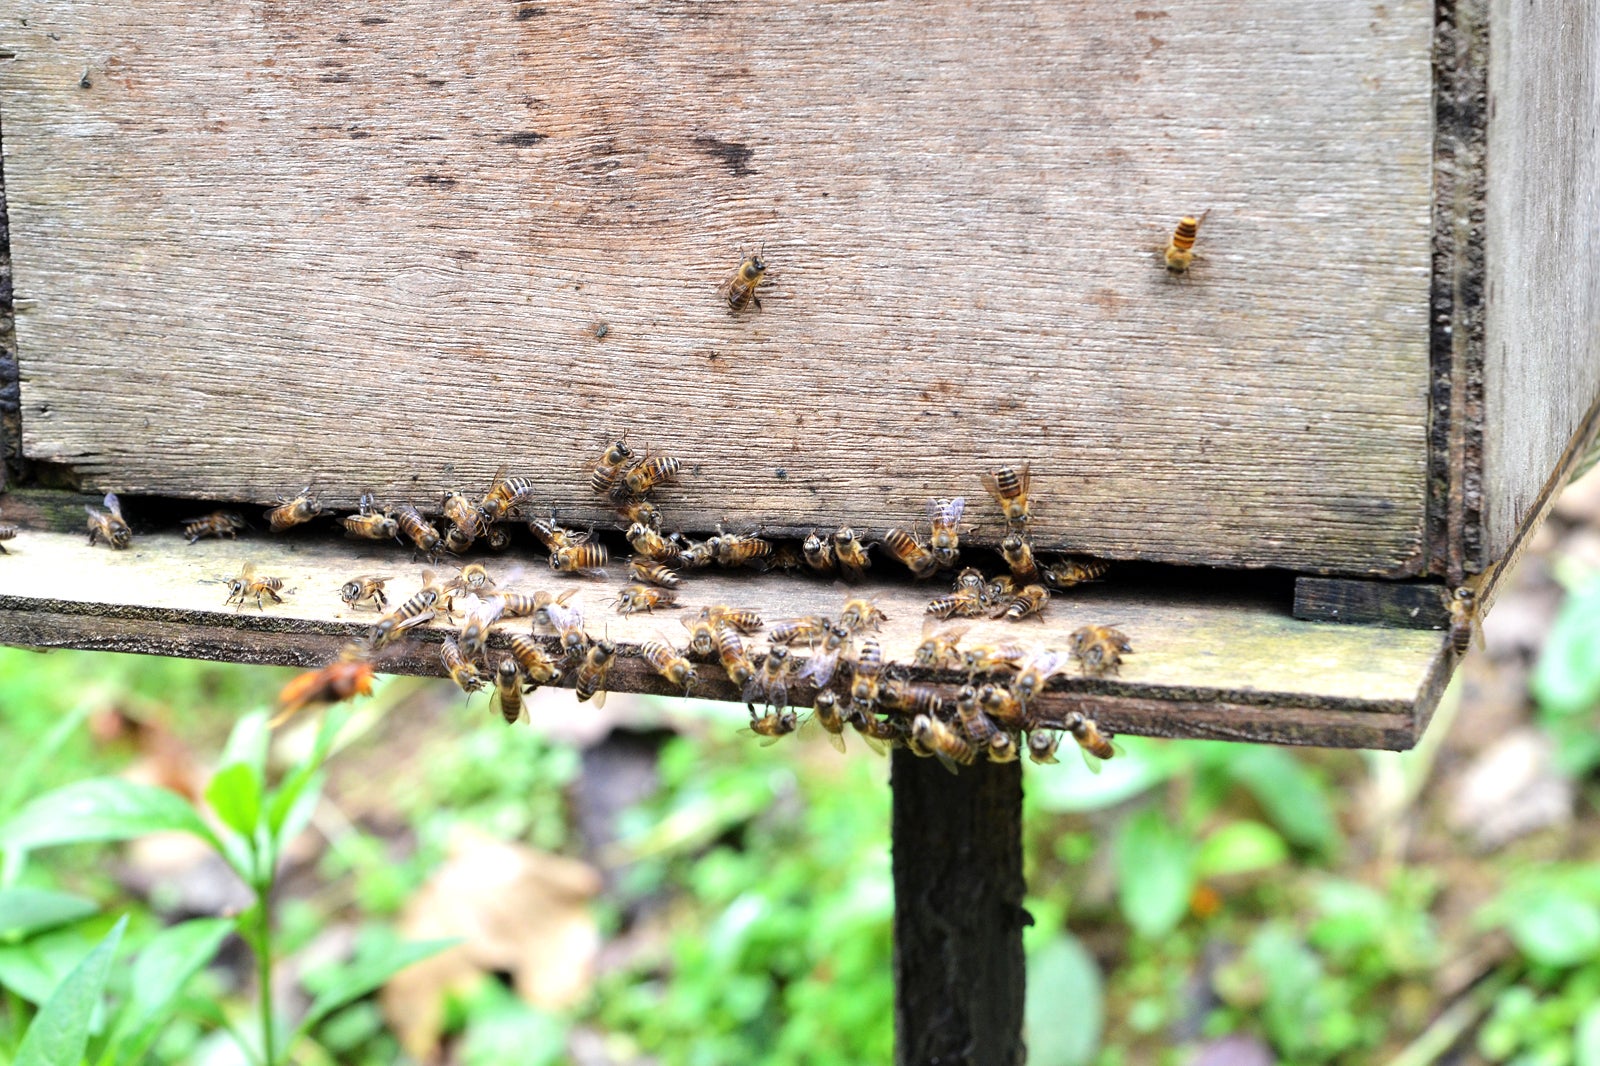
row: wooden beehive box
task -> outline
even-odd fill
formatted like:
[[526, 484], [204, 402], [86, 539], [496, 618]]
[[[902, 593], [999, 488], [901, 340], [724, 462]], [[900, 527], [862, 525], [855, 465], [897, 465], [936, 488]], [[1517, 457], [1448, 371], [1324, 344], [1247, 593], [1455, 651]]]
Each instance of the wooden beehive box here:
[[[444, 488], [478, 490], [506, 463], [572, 523], [615, 523], [584, 484], [585, 466], [616, 433], [687, 462], [661, 506], [685, 530], [752, 527], [787, 536], [846, 523], [874, 533], [918, 521], [928, 496], [968, 496], [967, 543], [994, 546], [1003, 530], [977, 475], [1005, 463], [1033, 462], [1036, 547], [1167, 566], [1268, 572], [1201, 580], [1157, 567], [1060, 602], [1030, 636], [1058, 640], [1083, 621], [1123, 621], [1141, 646], [1119, 680], [1063, 686], [1121, 730], [1402, 747], [1413, 741], [1449, 669], [1442, 635], [1296, 620], [1291, 575], [1338, 578], [1332, 589], [1301, 580], [1301, 616], [1323, 616], [1364, 600], [1379, 615], [1437, 624], [1442, 592], [1504, 560], [1594, 426], [1599, 382], [1595, 138], [1599, 21], [1500, 2], [992, 2], [545, 4], [491, 0], [335, 8], [302, 2], [2, 0], [0, 81], [21, 413], [5, 423], [30, 480], [134, 497], [264, 503], [307, 484], [343, 508], [364, 492], [433, 508]], [[342, 576], [386, 561], [315, 537], [186, 548], [171, 532], [122, 557], [74, 542], [57, 497], [10, 498], [29, 529], [0, 569], [0, 639], [312, 662], [359, 628], [333, 594]], [[194, 581], [247, 558], [294, 572], [305, 592], [269, 617], [237, 617]], [[718, 591], [780, 614], [837, 600], [827, 585], [773, 576]], [[743, 251], [760, 246], [773, 270], [761, 311], [732, 316], [715, 292]], [[894, 579], [872, 587], [892, 606], [891, 651], [914, 639], [927, 590]], [[1204, 211], [1197, 262], [1186, 277], [1168, 275], [1160, 253], [1179, 216]], [[661, 626], [613, 621], [626, 640]]]

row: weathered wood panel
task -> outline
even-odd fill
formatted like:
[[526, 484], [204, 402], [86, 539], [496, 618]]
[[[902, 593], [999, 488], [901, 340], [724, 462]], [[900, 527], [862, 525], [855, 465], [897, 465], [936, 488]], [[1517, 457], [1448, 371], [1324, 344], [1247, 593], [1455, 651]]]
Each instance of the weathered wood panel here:
[[1486, 412], [1484, 483], [1486, 541], [1480, 567], [1502, 556], [1539, 502], [1540, 493], [1587, 412], [1600, 396], [1600, 213], [1600, 12], [1593, 4], [1532, 5], [1495, 0], [1490, 3], [1490, 100], [1487, 233], [1488, 311], [1484, 375]]
[[1295, 579], [1293, 614], [1296, 619], [1351, 624], [1369, 624], [1413, 628], [1445, 629], [1451, 624], [1447, 603], [1451, 589], [1438, 583], [1394, 582], [1301, 576]]
[[[792, 528], [847, 520], [876, 529], [917, 516], [928, 494], [977, 493], [976, 472], [1000, 461], [1036, 460], [1041, 540], [1117, 557], [1405, 573], [1419, 567], [1425, 491], [1429, 245], [1430, 4], [1177, 1], [1144, 7], [1014, 0], [978, 5], [903, 0], [640, 5], [401, 2], [357, 11], [295, 1], [200, 6], [183, 0], [4, 0], [0, 87], [16, 266], [28, 454], [76, 466], [90, 487], [263, 501], [309, 480], [348, 502], [364, 487], [426, 500], [442, 485], [485, 479], [502, 460], [541, 477], [541, 495], [587, 506], [578, 478], [608, 431], [696, 461], [670, 503], [701, 527], [723, 517]], [[764, 243], [775, 276], [761, 313], [729, 317], [713, 291], [743, 249]], [[1178, 215], [1210, 208], [1190, 278], [1168, 278], [1157, 255]]]

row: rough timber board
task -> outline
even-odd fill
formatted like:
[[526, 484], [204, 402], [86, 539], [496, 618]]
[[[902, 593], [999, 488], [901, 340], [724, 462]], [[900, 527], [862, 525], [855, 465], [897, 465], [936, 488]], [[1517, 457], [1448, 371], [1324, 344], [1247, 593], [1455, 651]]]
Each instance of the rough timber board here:
[[[1136, 646], [1117, 679], [1057, 681], [1043, 705], [1065, 712], [1085, 703], [1112, 728], [1129, 732], [1379, 747], [1407, 746], [1441, 676], [1443, 634], [1297, 622], [1280, 606], [1249, 599], [1123, 592], [1103, 584], [1054, 601], [1047, 620], [1008, 625], [980, 620], [965, 640], [1005, 639], [1062, 648], [1071, 629], [1090, 622], [1120, 624]], [[340, 643], [364, 632], [376, 616], [371, 611], [352, 611], [338, 599], [338, 586], [357, 573], [393, 573], [392, 595], [410, 595], [423, 567], [397, 551], [303, 538], [186, 544], [177, 534], [143, 535], [125, 553], [86, 545], [79, 535], [24, 530], [0, 561], [0, 642], [39, 646], [75, 646], [259, 662], [315, 664], [329, 660]], [[838, 610], [846, 587], [800, 577], [716, 572], [692, 576], [680, 600], [690, 607], [719, 602], [757, 608], [767, 619]], [[533, 557], [487, 560], [492, 573], [528, 566], [514, 588], [577, 588], [590, 629], [605, 631], [626, 650], [654, 636], [682, 644], [681, 609], [622, 618], [607, 606], [620, 582], [560, 577]], [[887, 659], [908, 664], [921, 634], [922, 608], [931, 594], [928, 587], [899, 583], [868, 587], [890, 618], [880, 636]], [[222, 606], [226, 591], [213, 581], [233, 575], [247, 559], [296, 590], [287, 603], [261, 612]], [[383, 670], [438, 674], [436, 643], [449, 629], [439, 624], [421, 630], [423, 643], [385, 654]], [[616, 673], [617, 687], [667, 693], [668, 689], [630, 658]], [[694, 694], [722, 700], [738, 695], [708, 667]], [[525, 619], [502, 627], [527, 631]]]
[[[484, 480], [502, 460], [542, 478], [540, 496], [584, 506], [580, 466], [611, 430], [696, 463], [667, 503], [701, 527], [723, 518], [791, 528], [848, 520], [877, 529], [918, 516], [928, 494], [977, 493], [976, 472], [998, 462], [1036, 459], [1040, 539], [1111, 557], [1413, 574], [1421, 563], [1427, 437], [1431, 4], [1177, 1], [1143, 7], [1082, 2], [624, 4], [398, 3], [358, 10], [291, 1], [212, 6], [178, 0], [0, 2], [0, 91], [16, 270], [27, 453], [76, 466], [89, 487], [258, 502], [311, 480], [347, 503], [364, 487], [426, 500], [447, 483]], [[776, 276], [762, 313], [730, 318], [712, 291], [742, 249], [764, 242]], [[1168, 279], [1156, 256], [1178, 214], [1210, 208], [1190, 279]]]

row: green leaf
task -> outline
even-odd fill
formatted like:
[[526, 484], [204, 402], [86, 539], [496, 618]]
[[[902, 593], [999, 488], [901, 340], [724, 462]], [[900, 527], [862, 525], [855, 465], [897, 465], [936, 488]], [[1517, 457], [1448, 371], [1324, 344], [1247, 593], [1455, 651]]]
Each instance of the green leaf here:
[[170, 1019], [170, 1007], [180, 991], [193, 975], [214, 958], [222, 942], [234, 929], [234, 921], [220, 917], [187, 921], [163, 930], [142, 949], [134, 965], [128, 1001], [120, 1013], [112, 1042], [118, 1063], [138, 1063]]
[[1506, 914], [1506, 927], [1515, 945], [1532, 961], [1554, 967], [1567, 967], [1586, 961], [1600, 954], [1600, 906], [1559, 892], [1529, 893], [1522, 905]]
[[263, 710], [248, 714], [237, 721], [226, 743], [217, 765], [222, 769], [238, 763], [255, 769], [257, 781], [264, 780], [270, 740], [267, 712]]
[[345, 972], [338, 983], [317, 996], [296, 1031], [297, 1036], [308, 1032], [333, 1012], [369, 994], [383, 985], [395, 974], [411, 965], [459, 943], [458, 938], [392, 944], [363, 959], [357, 959]]
[[36, 798], [0, 827], [0, 848], [30, 849], [71, 843], [126, 840], [157, 832], [177, 830], [193, 833], [217, 847], [217, 838], [183, 798], [166, 790], [114, 778], [103, 778], [75, 783]]
[[1594, 1004], [1580, 1018], [1577, 1024], [1574, 1038], [1575, 1066], [1600, 1066], [1600, 1004]]
[[99, 1006], [115, 953], [124, 933], [128, 919], [124, 915], [98, 945], [65, 979], [42, 1007], [27, 1030], [13, 1066], [74, 1066], [83, 1056], [96, 1010]]
[[1156, 808], [1148, 808], [1127, 819], [1119, 830], [1116, 843], [1116, 861], [1119, 899], [1123, 913], [1136, 932], [1147, 937], [1161, 936], [1175, 928], [1186, 912], [1195, 883], [1194, 851], [1191, 844]]
[[1206, 878], [1262, 871], [1281, 865], [1289, 859], [1287, 844], [1277, 832], [1259, 822], [1241, 821], [1224, 825], [1209, 835], [1201, 845], [1196, 861], [1196, 872], [1199, 877]]
[[34, 1005], [42, 1005], [53, 991], [93, 948], [99, 939], [97, 931], [91, 932], [90, 923], [78, 923], [41, 932], [19, 943], [0, 946], [0, 986], [15, 993]]
[[1571, 592], [1563, 603], [1552, 625], [1530, 680], [1533, 694], [1543, 712], [1562, 716], [1580, 714], [1600, 704], [1600, 579], [1593, 579]]
[[1102, 977], [1096, 961], [1077, 938], [1066, 934], [1043, 944], [1028, 958], [1026, 996], [1026, 1041], [1030, 1066], [1086, 1066], [1093, 1061], [1101, 1039], [1104, 1016]]
[[262, 781], [257, 768], [246, 763], [237, 762], [225, 767], [213, 775], [205, 791], [206, 801], [222, 822], [242, 837], [251, 838], [255, 832], [262, 808]]
[[318, 771], [302, 775], [296, 773], [268, 798], [268, 824], [274, 843], [279, 846], [297, 836], [309, 821], [320, 799], [326, 776]]
[[1232, 778], [1245, 787], [1281, 833], [1293, 844], [1329, 854], [1337, 848], [1339, 832], [1326, 789], [1297, 759], [1283, 749], [1260, 746], [1242, 748], [1227, 766]]
[[27, 888], [0, 889], [0, 940], [24, 938], [42, 930], [70, 923], [94, 914], [99, 909], [94, 902], [74, 895], [47, 890]]
[[4, 819], [19, 805], [31, 789], [41, 767], [78, 731], [91, 710], [92, 704], [85, 702], [64, 715], [43, 739], [27, 746], [22, 754], [7, 770], [4, 776], [4, 784], [0, 786], [0, 819]]

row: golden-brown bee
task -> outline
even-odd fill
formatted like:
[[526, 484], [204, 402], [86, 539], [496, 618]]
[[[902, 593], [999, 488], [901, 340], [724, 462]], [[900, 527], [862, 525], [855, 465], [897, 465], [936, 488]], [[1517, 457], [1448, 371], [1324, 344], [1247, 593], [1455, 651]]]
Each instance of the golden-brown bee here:
[[767, 268], [760, 251], [744, 257], [733, 275], [719, 286], [718, 293], [727, 303], [731, 313], [737, 313], [746, 309], [753, 304], [758, 310], [762, 307], [756, 288], [763, 282]]
[[673, 563], [681, 556], [681, 547], [643, 523], [635, 522], [627, 530], [625, 536], [629, 543], [638, 554], [653, 561], [664, 563]]
[[862, 579], [866, 570], [870, 567], [869, 550], [857, 536], [851, 527], [842, 526], [833, 534], [832, 541], [833, 553], [841, 575], [848, 581], [854, 582]]
[[1016, 621], [1027, 617], [1041, 614], [1048, 605], [1050, 594], [1048, 589], [1038, 584], [1029, 584], [1020, 589], [1013, 598], [992, 616], [1010, 621]]
[[609, 670], [617, 657], [618, 651], [616, 645], [603, 638], [589, 649], [577, 671], [575, 679], [575, 695], [580, 702], [593, 699], [596, 707], [603, 707], [606, 700], [605, 686]]
[[770, 541], [758, 537], [733, 534], [720, 533], [709, 540], [714, 546], [717, 562], [724, 567], [732, 567], [750, 564], [768, 557], [773, 553], [774, 547]]
[[323, 512], [320, 502], [311, 494], [309, 486], [294, 498], [278, 497], [278, 505], [267, 511], [266, 516], [271, 532], [282, 532], [297, 525], [308, 522]]
[[498, 593], [505, 605], [504, 613], [505, 617], [532, 617], [535, 627], [545, 630], [552, 629], [548, 608], [556, 604], [564, 605], [578, 590], [568, 588], [559, 598], [543, 590], [531, 594], [512, 592]]
[[441, 536], [436, 527], [414, 508], [408, 505], [401, 505], [395, 509], [394, 515], [401, 532], [412, 541], [417, 550], [426, 553], [432, 553], [440, 547]]
[[459, 493], [452, 492], [445, 496], [442, 505], [442, 511], [451, 528], [445, 534], [445, 547], [453, 553], [459, 554], [467, 549], [478, 539], [486, 535], [489, 525], [488, 519], [482, 510], [465, 496]]
[[925, 609], [926, 613], [938, 619], [948, 619], [958, 617], [975, 617], [984, 613], [988, 606], [984, 591], [985, 585], [977, 589], [966, 587], [959, 588], [949, 595], [937, 598], [929, 602]]
[[978, 704], [989, 718], [1003, 728], [1020, 728], [1024, 723], [1025, 710], [1021, 702], [1013, 692], [1004, 685], [986, 684], [978, 691]]
[[995, 763], [1005, 763], [1017, 761], [1020, 753], [1018, 739], [1018, 734], [1004, 731], [998, 731], [990, 737], [988, 746], [985, 750], [988, 761]]
[[387, 511], [375, 508], [371, 494], [364, 494], [360, 499], [358, 514], [343, 517], [341, 521], [347, 536], [358, 539], [383, 540], [397, 538], [399, 534], [399, 525]]
[[[0, 542], [2, 542], [14, 539], [18, 535], [19, 527], [12, 525], [0, 525]], [[2, 543], [0, 543], [0, 554], [8, 554]]]
[[936, 716], [943, 714], [946, 701], [940, 689], [930, 685], [916, 684], [893, 678], [885, 678], [880, 685], [878, 703], [883, 708], [908, 714], [925, 714]]
[[605, 545], [596, 543], [583, 543], [560, 548], [552, 552], [549, 559], [551, 569], [558, 572], [575, 573], [587, 576], [604, 578], [607, 574], [604, 568], [609, 559], [608, 552]]
[[783, 737], [795, 732], [798, 722], [797, 716], [792, 712], [780, 707], [759, 718], [752, 712], [750, 724], [745, 731], [763, 738], [761, 742], [764, 746], [771, 745]]
[[717, 656], [730, 681], [742, 689], [756, 676], [755, 668], [744, 652], [742, 642], [737, 632], [731, 627], [723, 626], [715, 629], [715, 642]]
[[659, 532], [662, 527], [662, 518], [658, 508], [651, 501], [640, 499], [624, 500], [616, 505], [617, 513], [630, 524], [639, 523]]
[[829, 627], [819, 650], [805, 662], [799, 671], [798, 677], [802, 680], [810, 680], [818, 689], [827, 686], [832, 678], [840, 655], [847, 652], [852, 636], [852, 631], [840, 623]]
[[1018, 593], [1018, 586], [1014, 578], [1010, 574], [998, 576], [986, 586], [984, 595], [987, 605], [994, 606], [1009, 602]]
[[440, 651], [441, 661], [450, 679], [469, 695], [483, 687], [484, 681], [476, 666], [465, 657], [455, 639], [447, 637], [443, 640]]
[[402, 608], [380, 618], [369, 632], [365, 642], [369, 649], [376, 651], [386, 646], [407, 633], [411, 630], [434, 620], [438, 613], [432, 609], [424, 609], [410, 615], [403, 615], [399, 612], [406, 606], [402, 604]]
[[811, 615], [783, 621], [774, 625], [768, 634], [768, 640], [775, 645], [799, 645], [804, 646], [817, 643], [824, 639], [832, 620], [824, 616]]
[[528, 520], [527, 527], [548, 551], [553, 552], [561, 549], [586, 543], [590, 538], [590, 533], [572, 530], [558, 525], [553, 516], [549, 519], [535, 518]]
[[680, 550], [680, 556], [676, 563], [682, 567], [688, 569], [699, 569], [708, 567], [715, 562], [715, 546], [708, 541], [684, 541]]
[[883, 545], [887, 552], [909, 568], [915, 578], [924, 579], [932, 576], [940, 567], [939, 558], [934, 551], [909, 532], [892, 527], [885, 535]]
[[472, 563], [458, 569], [456, 574], [446, 583], [445, 588], [451, 590], [459, 590], [476, 593], [481, 593], [493, 588], [496, 584], [483, 564]]
[[637, 581], [653, 584], [665, 588], [676, 588], [682, 585], [683, 579], [674, 571], [661, 563], [648, 559], [634, 558], [629, 561], [629, 575]]
[[570, 661], [575, 661], [583, 657], [585, 652], [591, 646], [591, 640], [583, 626], [584, 618], [581, 610], [575, 607], [552, 603], [547, 608], [551, 625], [556, 631], [564, 657]]
[[875, 631], [880, 630], [880, 623], [888, 620], [888, 616], [870, 599], [862, 598], [852, 598], [846, 602], [840, 613], [839, 622], [852, 634], [858, 634], [870, 628]]
[[1070, 660], [1068, 654], [1051, 651], [1039, 651], [1031, 655], [1021, 664], [1010, 688], [1024, 709], [1028, 702], [1044, 690], [1051, 678], [1065, 671]]
[[459, 634], [460, 651], [470, 660], [475, 661], [484, 657], [491, 628], [504, 615], [505, 601], [499, 597], [491, 597], [488, 601], [478, 600], [476, 596], [469, 594], [467, 616]]
[[676, 605], [676, 594], [667, 589], [640, 584], [630, 584], [622, 589], [614, 603], [619, 614], [626, 615], [642, 611], [650, 612], [659, 607], [671, 607]]
[[1031, 486], [1031, 463], [1025, 463], [1020, 471], [1008, 466], [989, 474], [982, 475], [982, 481], [986, 489], [1000, 507], [1007, 523], [1014, 529], [1023, 529], [1031, 520], [1029, 505], [1029, 494]]
[[830, 540], [813, 531], [804, 540], [802, 548], [805, 564], [812, 570], [818, 573], [831, 575], [835, 570], [837, 565], [834, 555], [834, 550]]
[[756, 611], [746, 608], [734, 608], [724, 604], [716, 604], [704, 608], [703, 613], [713, 624], [721, 626], [730, 626], [746, 635], [751, 635], [765, 628], [765, 623]]
[[816, 722], [827, 735], [829, 744], [842, 753], [846, 750], [843, 734], [845, 727], [845, 721], [839, 710], [837, 695], [830, 691], [819, 691], [814, 702], [814, 714], [811, 720]]
[[479, 505], [480, 510], [488, 522], [493, 523], [502, 519], [514, 507], [533, 492], [535, 486], [532, 478], [526, 477], [507, 478], [505, 474], [507, 467], [503, 464], [496, 472], [489, 491]]
[[514, 659], [507, 657], [500, 660], [496, 665], [495, 674], [496, 701], [501, 714], [508, 725], [513, 725], [527, 717], [523, 697], [523, 686], [521, 673]]
[[894, 717], [880, 719], [874, 714], [853, 710], [847, 713], [847, 719], [870, 747], [880, 755], [885, 753], [885, 745], [900, 745], [904, 743], [906, 734], [906, 727], [902, 718]]
[[205, 537], [235, 537], [238, 531], [246, 528], [246, 523], [242, 516], [237, 513], [218, 511], [201, 517], [182, 520], [183, 532], [190, 545]]
[[689, 655], [699, 659], [710, 659], [717, 654], [719, 627], [714, 623], [706, 609], [702, 609], [692, 618], [680, 618], [680, 622], [689, 632]]
[[779, 710], [789, 706], [788, 679], [793, 667], [793, 662], [786, 647], [778, 646], [769, 649], [756, 676], [746, 684], [743, 694], [744, 701], [749, 705], [760, 703]]
[[1455, 588], [1448, 601], [1450, 620], [1450, 638], [1452, 647], [1457, 655], [1465, 655], [1475, 641], [1481, 648], [1483, 641], [1478, 615], [1478, 605], [1475, 590], [1466, 586]]
[[595, 465], [591, 473], [590, 485], [596, 494], [605, 495], [612, 490], [623, 468], [633, 457], [634, 453], [626, 444], [624, 439], [620, 439], [607, 447], [601, 458]]
[[976, 756], [975, 748], [954, 729], [937, 718], [926, 714], [918, 714], [913, 720], [911, 727], [911, 736], [921, 747], [936, 756], [942, 765], [953, 774], [958, 773], [960, 765], [972, 764]]
[[276, 728], [306, 706], [314, 704], [335, 703], [361, 695], [371, 695], [374, 669], [368, 658], [369, 650], [362, 644], [353, 642], [344, 645], [336, 661], [322, 668], [301, 673], [287, 683], [278, 694], [279, 711], [269, 722], [269, 728]]
[[1110, 564], [1102, 561], [1064, 558], [1057, 562], [1040, 565], [1039, 569], [1044, 582], [1055, 589], [1066, 589], [1101, 578], [1110, 568]]
[[877, 703], [879, 698], [883, 665], [881, 647], [876, 640], [868, 639], [862, 645], [853, 662], [853, 678], [850, 692], [852, 705], [860, 710], [867, 711]]
[[1055, 730], [1039, 729], [1029, 730], [1027, 743], [1030, 760], [1038, 764], [1054, 764], [1058, 762], [1057, 753], [1063, 734]]
[[961, 665], [961, 657], [957, 644], [968, 629], [965, 625], [938, 630], [933, 629], [933, 620], [928, 620], [924, 624], [922, 633], [923, 637], [914, 654], [914, 665], [924, 669], [952, 669]]
[[697, 678], [693, 665], [673, 648], [658, 639], [644, 642], [640, 647], [639, 653], [657, 674], [661, 676], [674, 686], [681, 686], [686, 694]]
[[1002, 556], [1016, 579], [1023, 582], [1030, 582], [1036, 580], [1038, 576], [1037, 565], [1028, 539], [1020, 533], [1010, 532], [1002, 540], [1000, 546]]
[[927, 515], [930, 526], [930, 547], [942, 567], [954, 567], [959, 559], [959, 523], [964, 512], [965, 500], [963, 496], [952, 499], [929, 499], [927, 506]]
[[1122, 654], [1133, 652], [1128, 637], [1115, 628], [1098, 625], [1089, 625], [1075, 630], [1070, 637], [1070, 649], [1072, 657], [1079, 660], [1083, 674], [1098, 676], [1119, 671]]
[[1165, 267], [1171, 274], [1180, 275], [1188, 271], [1194, 257], [1193, 247], [1196, 240], [1198, 229], [1208, 213], [1208, 210], [1197, 217], [1187, 216], [1180, 219], [1170, 239], [1165, 251]]
[[996, 734], [1003, 732], [979, 705], [979, 697], [977, 689], [971, 685], [965, 685], [957, 693], [954, 701], [957, 720], [965, 736], [975, 744], [987, 746]]
[[484, 539], [484, 544], [492, 551], [504, 551], [510, 544], [510, 534], [502, 525], [491, 525], [488, 529]]
[[962, 654], [962, 664], [968, 673], [969, 680], [979, 673], [989, 673], [1003, 669], [1015, 669], [1030, 653], [1029, 649], [1014, 643], [970, 645]]
[[89, 507], [85, 507], [90, 545], [102, 540], [113, 549], [119, 550], [127, 548], [131, 542], [133, 534], [122, 513], [119, 500], [114, 493], [107, 493], [103, 501], [106, 513]]
[[525, 634], [512, 634], [508, 639], [509, 649], [524, 676], [526, 690], [531, 690], [541, 685], [551, 684], [560, 678], [561, 670], [537, 639]]
[[254, 598], [258, 609], [264, 609], [264, 600], [269, 599], [276, 604], [284, 603], [283, 591], [283, 582], [282, 578], [257, 576], [254, 563], [246, 562], [238, 576], [228, 581], [230, 592], [224, 604], [237, 602], [240, 610], [250, 598]]
[[1092, 772], [1099, 773], [1103, 762], [1112, 758], [1119, 750], [1108, 734], [1101, 733], [1095, 721], [1079, 712], [1074, 712], [1067, 717], [1064, 724], [1080, 747], [1086, 764]]
[[643, 497], [657, 487], [674, 479], [681, 468], [681, 461], [674, 457], [659, 456], [642, 460], [626, 470], [619, 481], [611, 490], [612, 498]]
[[386, 582], [390, 579], [389, 575], [365, 575], [347, 581], [341, 588], [340, 593], [341, 600], [353, 608], [357, 608], [364, 603], [370, 603], [376, 611], [387, 609], [387, 600], [384, 589]]

